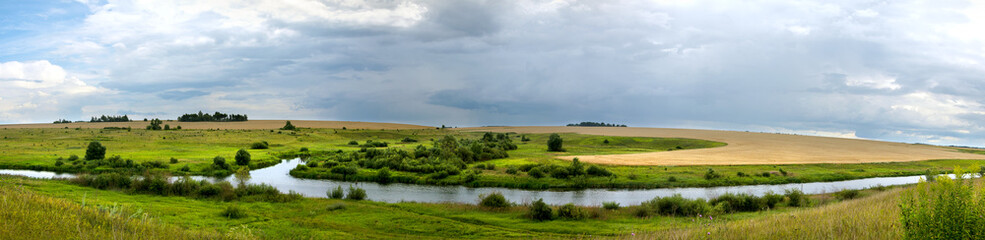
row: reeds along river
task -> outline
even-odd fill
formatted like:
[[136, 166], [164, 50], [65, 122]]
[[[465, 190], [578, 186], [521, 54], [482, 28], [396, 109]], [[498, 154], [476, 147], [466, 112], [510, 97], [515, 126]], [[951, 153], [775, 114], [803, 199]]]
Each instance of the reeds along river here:
[[[480, 196], [499, 191], [510, 201], [518, 203], [528, 203], [541, 198], [548, 204], [563, 204], [572, 203], [584, 206], [596, 206], [606, 202], [617, 202], [624, 206], [633, 205], [658, 197], [664, 197], [679, 194], [686, 198], [701, 198], [710, 199], [726, 193], [745, 193], [761, 196], [768, 192], [782, 193], [789, 189], [799, 189], [808, 194], [828, 193], [848, 189], [862, 189], [880, 186], [888, 186], [918, 183], [924, 176], [884, 177], [832, 182], [824, 182], [772, 185], [756, 185], [700, 188], [679, 188], [636, 190], [604, 189], [591, 189], [567, 191], [527, 190], [500, 188], [471, 188], [460, 186], [436, 186], [405, 184], [383, 184], [362, 182], [358, 183], [329, 180], [301, 179], [290, 176], [289, 171], [303, 162], [299, 159], [290, 159], [270, 167], [251, 171], [250, 178], [246, 183], [257, 184], [268, 184], [283, 192], [294, 191], [309, 197], [325, 198], [328, 190], [341, 186], [346, 189], [350, 186], [354, 186], [365, 189], [370, 200], [386, 202], [399, 202], [403, 201], [477, 203]], [[0, 174], [18, 175], [39, 178], [70, 178], [73, 174], [23, 170], [0, 170]], [[222, 179], [198, 176], [193, 176], [197, 180], [221, 181], [225, 180], [236, 183], [236, 179], [232, 176]]]

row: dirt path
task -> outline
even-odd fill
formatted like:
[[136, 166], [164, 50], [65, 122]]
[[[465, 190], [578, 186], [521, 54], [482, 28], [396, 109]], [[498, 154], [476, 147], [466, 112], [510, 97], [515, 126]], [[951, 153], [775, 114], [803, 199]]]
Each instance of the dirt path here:
[[940, 159], [985, 159], [985, 155], [964, 153], [948, 148], [924, 145], [853, 139], [778, 134], [709, 130], [645, 128], [591, 127], [483, 127], [457, 129], [463, 131], [484, 131], [530, 133], [542, 133], [565, 132], [598, 135], [644, 137], [666, 137], [702, 139], [729, 143], [724, 147], [677, 151], [632, 154], [571, 156], [562, 158], [569, 159], [576, 157], [585, 162], [620, 165], [732, 165], [767, 164], [847, 163], [895, 162]]

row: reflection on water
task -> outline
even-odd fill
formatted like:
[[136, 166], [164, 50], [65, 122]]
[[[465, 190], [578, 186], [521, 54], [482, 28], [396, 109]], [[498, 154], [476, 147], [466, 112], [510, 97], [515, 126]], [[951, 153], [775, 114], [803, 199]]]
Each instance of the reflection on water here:
[[[326, 197], [326, 192], [339, 186], [347, 189], [350, 185], [365, 189], [369, 199], [376, 201], [391, 202], [411, 201], [422, 202], [444, 202], [477, 203], [480, 195], [496, 192], [501, 192], [510, 202], [527, 203], [542, 198], [549, 204], [559, 204], [574, 203], [578, 205], [599, 205], [603, 202], [617, 202], [624, 206], [635, 205], [653, 198], [680, 194], [686, 198], [713, 198], [725, 193], [746, 193], [760, 196], [768, 192], [782, 193], [788, 189], [799, 189], [809, 194], [833, 192], [845, 189], [861, 189], [874, 187], [879, 185], [888, 186], [917, 183], [924, 176], [884, 177], [832, 182], [824, 182], [793, 184], [733, 186], [725, 187], [653, 189], [645, 190], [623, 190], [591, 189], [572, 191], [523, 190], [502, 188], [471, 188], [460, 186], [432, 186], [394, 183], [388, 184], [368, 183], [364, 182], [358, 183], [329, 180], [297, 179], [289, 175], [289, 171], [302, 162], [300, 159], [291, 159], [270, 167], [251, 171], [251, 178], [246, 182], [254, 184], [267, 184], [275, 187], [282, 192], [294, 191], [309, 197]], [[51, 172], [23, 170], [0, 170], [0, 174], [18, 175], [39, 178], [64, 178], [74, 176], [71, 174], [58, 174]], [[236, 183], [235, 177], [231, 176], [224, 179], [217, 179], [209, 177], [195, 176], [196, 181], [204, 179], [211, 181], [225, 180]]]

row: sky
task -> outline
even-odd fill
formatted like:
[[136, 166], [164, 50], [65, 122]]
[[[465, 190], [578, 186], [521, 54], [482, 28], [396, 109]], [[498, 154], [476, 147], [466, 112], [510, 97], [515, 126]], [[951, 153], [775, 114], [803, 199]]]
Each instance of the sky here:
[[59, 119], [86, 120], [93, 116], [126, 114], [134, 118], [175, 118], [184, 113], [217, 111], [246, 114], [252, 119], [301, 119], [392, 122], [437, 126], [556, 125], [586, 121], [598, 121], [636, 126], [735, 130], [859, 138], [944, 145], [985, 146], [985, 30], [985, 1], [930, 1], [795, 1], [667, 1], [470, 1], [228, 0], [42, 1], [0, 0], [0, 123], [52, 122]]

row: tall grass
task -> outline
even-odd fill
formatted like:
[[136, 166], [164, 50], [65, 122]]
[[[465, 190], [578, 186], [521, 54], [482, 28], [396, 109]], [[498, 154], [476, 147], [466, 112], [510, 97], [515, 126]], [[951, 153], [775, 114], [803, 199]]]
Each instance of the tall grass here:
[[117, 206], [101, 207], [87, 206], [62, 199], [47, 197], [26, 189], [16, 184], [17, 178], [6, 176], [0, 176], [0, 234], [0, 239], [229, 239], [230, 237], [214, 232], [192, 231], [158, 223], [153, 219], [139, 211], [133, 211]]
[[[953, 179], [946, 176], [936, 176], [932, 181], [922, 182], [915, 187], [908, 190], [902, 196], [900, 205], [901, 211], [901, 218], [905, 239], [985, 239], [985, 211], [985, 198], [981, 184], [973, 184], [971, 180], [960, 177]], [[963, 176], [959, 168], [955, 168], [956, 176]]]

